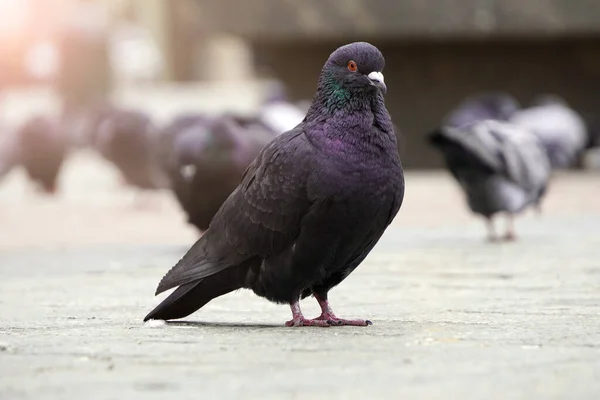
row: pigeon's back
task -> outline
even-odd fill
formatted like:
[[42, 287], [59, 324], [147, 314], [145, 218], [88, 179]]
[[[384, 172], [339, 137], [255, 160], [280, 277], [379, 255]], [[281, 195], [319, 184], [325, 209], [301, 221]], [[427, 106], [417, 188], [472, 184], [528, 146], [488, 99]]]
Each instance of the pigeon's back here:
[[458, 127], [479, 121], [488, 120], [497, 120], [506, 121], [519, 109], [519, 105], [513, 97], [504, 93], [486, 93], [484, 94], [472, 96], [468, 98], [446, 116], [443, 124], [447, 126]]
[[557, 168], [562, 168], [567, 167], [572, 163], [579, 152], [584, 148], [587, 141], [587, 129], [584, 121], [575, 111], [564, 105], [560, 104], [548, 104], [521, 110], [513, 115], [510, 122], [530, 130], [540, 139], [546, 150], [553, 166]]

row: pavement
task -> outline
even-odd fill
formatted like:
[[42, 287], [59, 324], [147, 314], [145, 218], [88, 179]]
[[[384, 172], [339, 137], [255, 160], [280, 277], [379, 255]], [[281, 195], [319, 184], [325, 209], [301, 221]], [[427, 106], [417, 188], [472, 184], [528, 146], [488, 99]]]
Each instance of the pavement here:
[[[529, 211], [517, 220], [517, 243], [490, 244], [486, 242], [483, 222], [468, 213], [456, 185], [445, 172], [408, 173], [405, 202], [398, 216], [373, 252], [349, 278], [331, 292], [332, 305], [339, 316], [370, 319], [375, 323], [368, 327], [287, 328], [282, 325], [291, 316], [287, 307], [270, 303], [244, 290], [217, 299], [182, 322], [142, 324], [142, 317], [165, 296], [153, 297], [157, 282], [197, 237], [168, 192], [140, 194], [120, 184], [116, 171], [90, 154], [80, 153], [70, 159], [61, 178], [61, 192], [53, 199], [33, 192], [19, 170], [5, 178], [0, 188], [0, 399], [26, 399], [236, 399], [240, 398], [285, 399], [323, 398], [328, 399], [400, 398], [414, 399], [600, 399], [600, 173], [569, 173], [556, 175], [540, 217]], [[306, 315], [317, 315], [317, 303], [309, 298], [302, 303]]]

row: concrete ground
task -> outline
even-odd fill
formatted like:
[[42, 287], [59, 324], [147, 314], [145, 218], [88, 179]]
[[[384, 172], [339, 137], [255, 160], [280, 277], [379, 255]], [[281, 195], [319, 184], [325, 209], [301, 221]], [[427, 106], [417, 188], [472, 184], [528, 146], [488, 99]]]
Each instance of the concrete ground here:
[[[460, 193], [446, 173], [407, 173], [406, 199], [399, 216], [362, 266], [330, 294], [334, 308], [340, 316], [370, 318], [375, 325], [364, 328], [283, 328], [289, 310], [242, 291], [217, 299], [182, 322], [165, 325], [144, 325], [140, 320], [162, 298], [152, 296], [159, 279], [196, 238], [196, 232], [187, 225], [169, 193], [154, 193], [139, 199], [134, 192], [119, 185], [116, 172], [89, 155], [79, 154], [70, 159], [62, 177], [60, 196], [48, 199], [31, 191], [20, 172], [12, 173], [0, 186], [0, 399], [135, 399], [139, 398], [220, 399], [257, 398], [265, 399], [310, 398], [343, 399], [386, 398], [423, 399], [600, 399], [600, 174], [563, 174], [555, 178], [540, 218], [529, 211], [517, 221], [518, 242], [492, 245], [484, 242], [485, 226], [465, 210]], [[315, 300], [307, 299], [302, 306], [308, 315], [318, 314]]]

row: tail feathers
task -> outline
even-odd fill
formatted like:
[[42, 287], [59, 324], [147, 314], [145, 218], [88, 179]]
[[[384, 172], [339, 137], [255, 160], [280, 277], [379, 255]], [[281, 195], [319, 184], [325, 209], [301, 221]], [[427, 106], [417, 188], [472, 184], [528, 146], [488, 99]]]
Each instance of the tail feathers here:
[[243, 277], [241, 274], [244, 270], [239, 267], [231, 267], [212, 275], [193, 282], [187, 283], [179, 287], [164, 300], [144, 318], [144, 322], [151, 319], [167, 320], [183, 318], [191, 314], [207, 304], [210, 300], [238, 289], [242, 287]]

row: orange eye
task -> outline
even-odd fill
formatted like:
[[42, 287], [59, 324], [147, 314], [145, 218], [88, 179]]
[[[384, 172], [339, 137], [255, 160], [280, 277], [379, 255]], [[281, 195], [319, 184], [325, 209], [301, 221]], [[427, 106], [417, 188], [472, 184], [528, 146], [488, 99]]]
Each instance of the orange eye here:
[[356, 72], [357, 70], [358, 69], [356, 64], [355, 61], [352, 60], [348, 62], [347, 67], [351, 72]]

